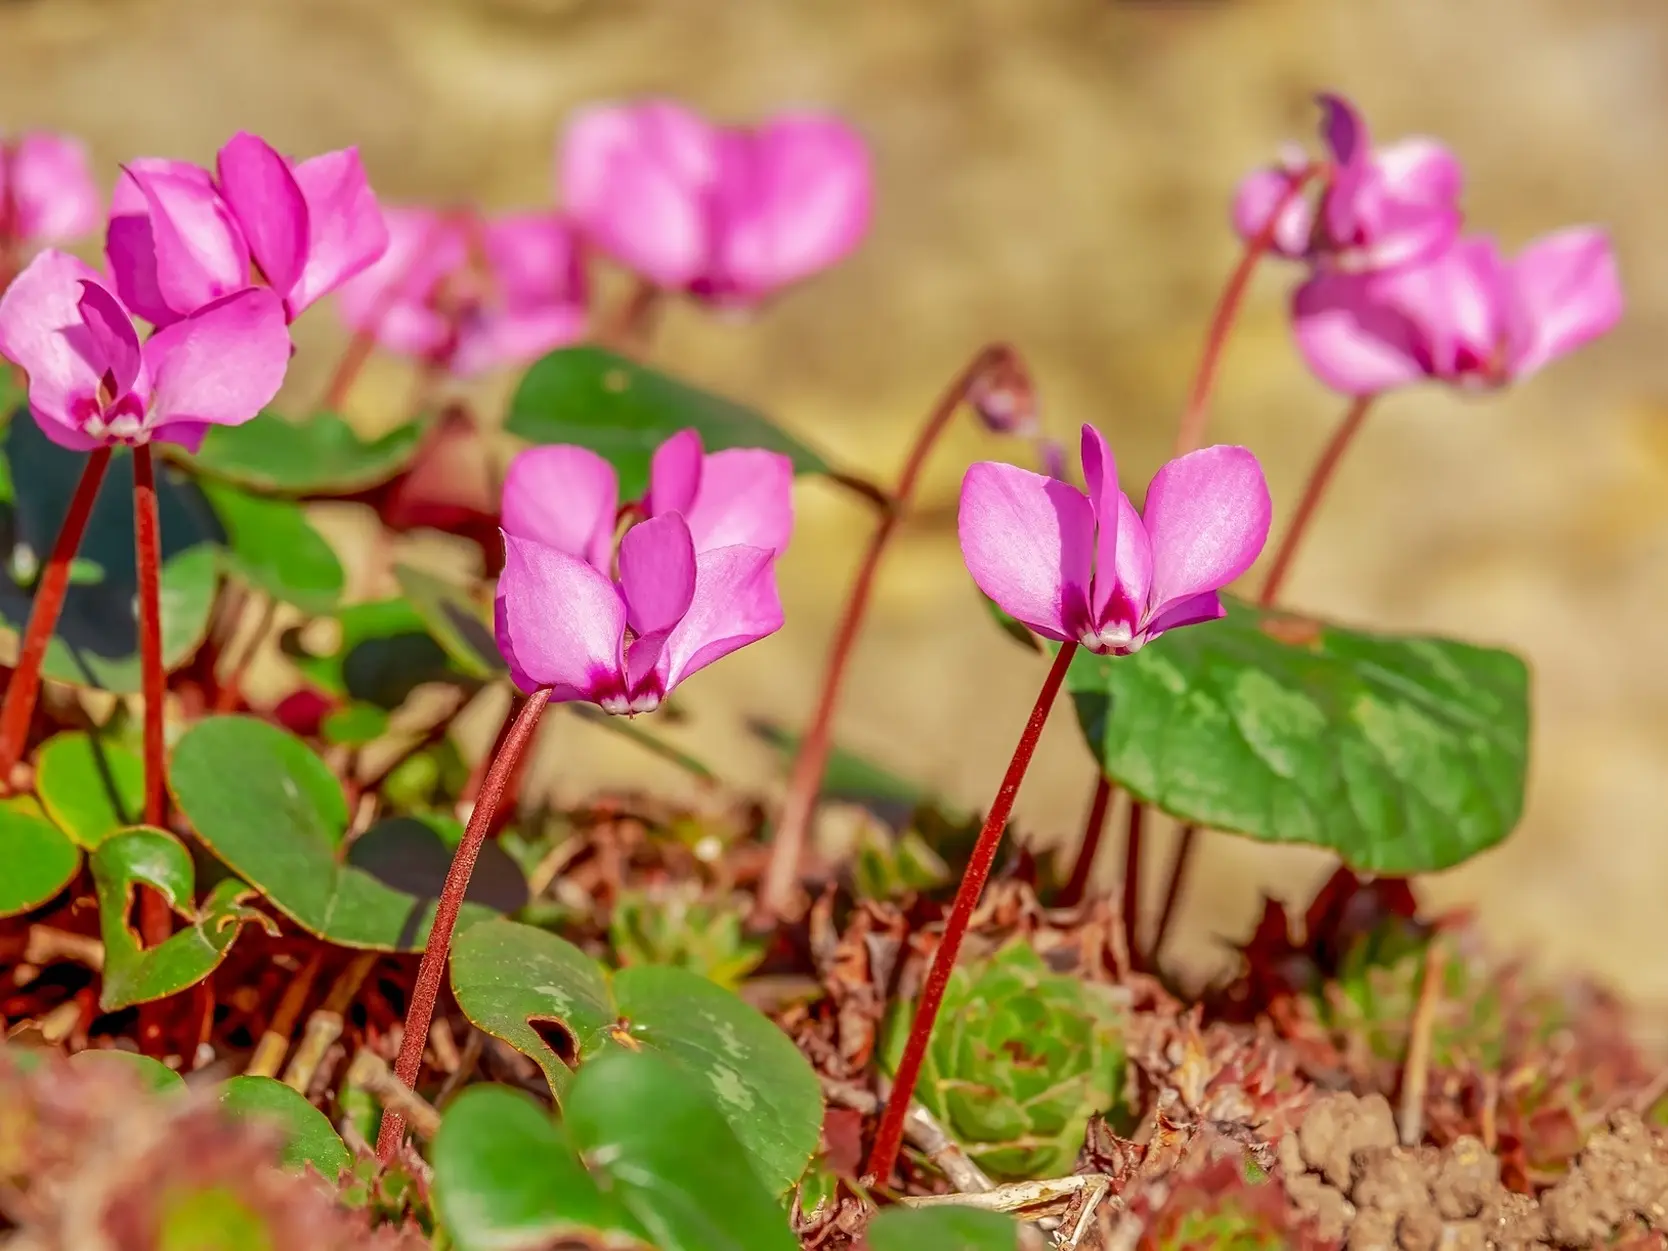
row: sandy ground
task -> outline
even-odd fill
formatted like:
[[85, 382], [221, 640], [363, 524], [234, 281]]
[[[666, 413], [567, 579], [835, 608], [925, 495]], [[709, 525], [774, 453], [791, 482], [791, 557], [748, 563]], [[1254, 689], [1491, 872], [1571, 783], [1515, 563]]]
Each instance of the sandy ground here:
[[[1668, 10], [1650, 0], [1584, 5], [1561, 0], [1266, 0], [1141, 4], [1102, 0], [901, 0], [869, 5], [810, 0], [13, 0], [0, 6], [0, 115], [8, 125], [60, 125], [88, 136], [107, 182], [119, 160], [146, 153], [206, 160], [232, 129], [253, 127], [297, 154], [358, 142], [385, 198], [537, 205], [552, 196], [552, 143], [566, 112], [595, 97], [666, 91], [738, 120], [792, 102], [833, 107], [855, 120], [876, 145], [880, 200], [874, 235], [855, 261], [743, 325], [675, 308], [656, 347], [663, 364], [765, 406], [785, 424], [859, 470], [889, 476], [930, 398], [979, 344], [1005, 336], [1031, 359], [1055, 434], [1094, 420], [1114, 439], [1132, 493], [1162, 460], [1215, 292], [1235, 255], [1224, 214], [1234, 180], [1287, 136], [1307, 136], [1314, 89], [1341, 88], [1362, 102], [1379, 134], [1438, 133], [1467, 159], [1471, 221], [1514, 247], [1542, 230], [1589, 219], [1613, 225], [1631, 305], [1618, 333], [1515, 393], [1465, 402], [1430, 390], [1396, 398], [1371, 420], [1288, 590], [1292, 605], [1367, 625], [1451, 633], [1511, 646], [1532, 659], [1537, 722], [1529, 813], [1508, 845], [1429, 885], [1441, 901], [1476, 900], [1502, 939], [1607, 974], [1653, 1000], [1668, 989], [1660, 896], [1668, 876], [1668, 665], [1662, 649], [1668, 539], [1668, 216]], [[987, 623], [954, 550], [953, 497], [965, 462], [1005, 451], [968, 424], [937, 457], [921, 514], [887, 567], [838, 726], [841, 739], [974, 804], [987, 802], [1042, 671]], [[788, 628], [687, 687], [694, 722], [680, 737], [746, 782], [770, 782], [772, 760], [739, 730], [748, 713], [799, 719], [809, 706], [831, 622], [868, 524], [861, 508], [822, 484], [805, 484], [784, 575]], [[1212, 433], [1255, 446], [1286, 509], [1340, 405], [1303, 374], [1281, 314], [1289, 274], [1266, 273], [1230, 354]], [[1259, 892], [1302, 893], [1323, 862], [1216, 836], [1184, 916], [1183, 946], [1204, 961], [1243, 926]], [[1093, 776], [1068, 714], [1056, 716], [1019, 808], [1040, 838], [1076, 829]], [[547, 737], [540, 775], [555, 782], [655, 779], [638, 755], [564, 724]], [[299, 408], [316, 396], [341, 331], [322, 310], [305, 319], [288, 398]], [[394, 420], [409, 379], [381, 362], [354, 401], [368, 428]], [[363, 520], [335, 509], [320, 518], [350, 548]], [[505, 394], [502, 379], [479, 392], [489, 411]]]

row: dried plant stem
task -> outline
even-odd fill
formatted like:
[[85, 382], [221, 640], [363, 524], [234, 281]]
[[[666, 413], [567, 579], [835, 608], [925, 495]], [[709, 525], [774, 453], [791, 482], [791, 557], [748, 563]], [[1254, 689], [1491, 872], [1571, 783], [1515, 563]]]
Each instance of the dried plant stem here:
[[1044, 726], [1077, 648], [1075, 642], [1062, 645], [1044, 682], [981, 831], [957, 891], [940, 944], [936, 950], [919, 997], [900, 1064], [877, 1131], [866, 1170], [882, 1186], [890, 1179], [900, 1148], [908, 1110], [925, 1056], [927, 1046], [970, 920], [995, 861], [1005, 827]]
[[1156, 965], [1157, 959], [1179, 905], [1180, 898], [1185, 888], [1188, 867], [1199, 831], [1198, 826], [1189, 824], [1181, 828], [1176, 849], [1173, 855], [1164, 901], [1147, 955], [1148, 964]]
[[[908, 1141], [923, 1153], [932, 1164], [940, 1170], [959, 1194], [987, 1193], [996, 1187], [993, 1182], [921, 1103], [911, 1100], [903, 1131]], [[850, 1108], [865, 1116], [872, 1115], [880, 1106], [880, 1099], [865, 1086], [824, 1076], [820, 1078], [826, 1102]]]
[[1139, 939], [1140, 929], [1139, 920], [1145, 805], [1132, 800], [1129, 806], [1125, 845], [1125, 860], [1122, 890], [1122, 919], [1129, 956], [1133, 967], [1144, 963]]
[[1311, 470], [1297, 509], [1279, 547], [1258, 599], [1259, 605], [1270, 606], [1277, 600], [1292, 563], [1341, 460], [1363, 425], [1374, 396], [1363, 396], [1354, 400]]
[[313, 1078], [329, 1049], [341, 1037], [346, 1012], [379, 957], [377, 952], [361, 952], [336, 979], [321, 1006], [309, 1016], [301, 1042], [292, 1056], [282, 1079], [284, 1083], [303, 1095], [307, 1093]]
[[1400, 1141], [1404, 1147], [1415, 1147], [1424, 1137], [1423, 1121], [1436, 1013], [1439, 1006], [1443, 967], [1442, 939], [1439, 934], [1432, 937], [1426, 949], [1418, 998], [1411, 1023], [1409, 1047], [1404, 1065], [1398, 1123]]
[[[447, 961], [453, 930], [477, 859], [506, 786], [531, 741], [551, 692], [546, 688], [527, 697], [486, 776], [445, 880], [421, 961], [395, 1070], [398, 1081], [414, 1089]], [[387, 1106], [384, 1110], [377, 1146], [380, 1161], [390, 1161], [403, 1136], [404, 1122], [397, 1107]]]
[[241, 688], [244, 677], [271, 629], [279, 607], [275, 599], [267, 596], [255, 627], [247, 637], [242, 648], [232, 660], [225, 677], [216, 683], [216, 692], [212, 707], [213, 712], [221, 714], [234, 712], [242, 701]]
[[955, 414], [987, 374], [1010, 365], [1014, 354], [1005, 344], [985, 347], [970, 361], [939, 397], [913, 445], [889, 502], [883, 511], [856, 573], [830, 647], [816, 706], [795, 758], [774, 832], [771, 856], [759, 893], [756, 921], [763, 927], [785, 918], [792, 908], [801, 861], [831, 747], [832, 723], [846, 670], [868, 607], [879, 565], [908, 509], [927, 458]]
[[[144, 817], [146, 825], [166, 829], [166, 750], [164, 734], [164, 707], [166, 696], [166, 674], [163, 666], [160, 609], [160, 521], [151, 446], [146, 442], [133, 448], [133, 495], [138, 611], [138, 637], [143, 709]], [[165, 940], [172, 931], [172, 914], [166, 900], [157, 892], [140, 886], [139, 931], [147, 948]]]
[[41, 684], [41, 668], [67, 594], [71, 566], [83, 538], [112, 453], [106, 447], [90, 452], [51, 551], [36, 586], [30, 614], [21, 643], [17, 662], [0, 707], [0, 787], [7, 787], [9, 776], [23, 755]]
[[1058, 899], [1060, 906], [1074, 906], [1082, 901], [1091, 876], [1102, 838], [1113, 789], [1111, 781], [1102, 773], [1097, 778], [1081, 842], [1071, 874]]
[[363, 1089], [378, 1099], [384, 1106], [384, 1127], [390, 1115], [399, 1116], [402, 1125], [407, 1124], [421, 1138], [428, 1140], [438, 1131], [441, 1119], [438, 1110], [397, 1078], [380, 1057], [368, 1049], [362, 1049], [356, 1055], [345, 1076], [347, 1086]]
[[291, 1036], [322, 964], [324, 949], [322, 945], [317, 947], [299, 975], [287, 986], [274, 1015], [258, 1042], [253, 1055], [245, 1070], [246, 1075], [276, 1077], [290, 1047]]

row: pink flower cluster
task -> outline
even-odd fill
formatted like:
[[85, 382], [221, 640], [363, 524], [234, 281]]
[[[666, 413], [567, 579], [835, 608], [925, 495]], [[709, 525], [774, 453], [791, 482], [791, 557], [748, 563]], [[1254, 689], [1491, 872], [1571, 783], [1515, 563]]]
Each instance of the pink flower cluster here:
[[[1451, 151], [1431, 139], [1414, 138], [1375, 148], [1356, 109], [1339, 96], [1323, 95], [1321, 132], [1329, 158], [1316, 168], [1299, 151], [1286, 153], [1279, 167], [1255, 172], [1241, 183], [1233, 208], [1234, 227], [1248, 240], [1269, 230], [1272, 251], [1308, 265], [1309, 275], [1293, 294], [1292, 309], [1298, 349], [1317, 378], [1344, 395], [1367, 396], [1427, 379], [1463, 386], [1497, 387], [1519, 379], [1609, 330], [1621, 316], [1622, 296], [1613, 249], [1604, 230], [1589, 226], [1570, 227], [1538, 239], [1509, 260], [1488, 236], [1461, 234], [1461, 168]], [[1319, 172], [1320, 193], [1313, 200], [1295, 193], [1302, 181]]]

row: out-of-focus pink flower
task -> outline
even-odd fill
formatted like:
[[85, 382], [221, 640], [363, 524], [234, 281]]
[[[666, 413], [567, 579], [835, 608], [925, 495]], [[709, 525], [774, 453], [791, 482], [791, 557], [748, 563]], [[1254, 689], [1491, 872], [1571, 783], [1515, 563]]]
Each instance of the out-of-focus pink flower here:
[[341, 315], [353, 330], [374, 336], [384, 348], [432, 362], [460, 376], [471, 376], [496, 367], [519, 364], [584, 337], [587, 326], [587, 285], [574, 233], [562, 216], [551, 212], [521, 213], [486, 219], [410, 207], [387, 209], [390, 245], [380, 260], [338, 291]]
[[1077, 642], [1097, 654], [1128, 655], [1169, 629], [1220, 618], [1225, 613], [1217, 592], [1247, 570], [1263, 549], [1272, 516], [1269, 492], [1258, 459], [1246, 448], [1218, 445], [1183, 455], [1161, 468], [1150, 485], [1141, 514], [1119, 489], [1112, 451], [1097, 430], [1085, 424], [1080, 447], [1088, 494], [1067, 483], [1003, 463], [985, 462], [970, 466], [962, 487], [958, 526], [965, 563], [982, 592], [1036, 634], [1062, 642]]
[[506, 563], [498, 583], [495, 610], [497, 642], [517, 685], [524, 693], [549, 688], [555, 701], [589, 701], [616, 715], [653, 712], [678, 684], [697, 671], [780, 628], [783, 617], [774, 574], [774, 551], [737, 544], [700, 551], [682, 514], [670, 511], [630, 528], [619, 545], [617, 577], [611, 577], [587, 561], [534, 540], [505, 533]]
[[1604, 230], [1577, 226], [1541, 238], [1508, 263], [1490, 238], [1463, 239], [1437, 260], [1413, 269], [1370, 275], [1318, 274], [1297, 289], [1292, 300], [1297, 343], [1311, 370], [1327, 385], [1348, 395], [1366, 396], [1428, 378], [1461, 385], [1493, 387], [1524, 378], [1552, 360], [1607, 332], [1620, 318], [1623, 300], [1614, 253]]
[[214, 300], [250, 285], [253, 266], [280, 298], [288, 320], [375, 262], [388, 247], [388, 230], [355, 148], [330, 152], [293, 164], [256, 135], [239, 132], [219, 151], [215, 174], [187, 162], [147, 158], [127, 165], [113, 195], [106, 250], [119, 294], [134, 311], [160, 328]]
[[560, 152], [561, 199], [590, 244], [668, 290], [684, 290], [717, 304], [748, 305], [836, 263], [854, 249], [866, 231], [871, 217], [872, 174], [866, 145], [852, 129], [835, 118], [811, 113], [784, 113], [755, 128], [720, 128], [673, 102], [654, 100], [628, 105], [593, 107], [577, 116], [567, 130]]
[[152, 334], [142, 343], [129, 312], [99, 274], [72, 256], [51, 249], [38, 255], [0, 298], [0, 353], [27, 372], [29, 409], [48, 438], [72, 451], [166, 440], [196, 452], [209, 425], [239, 425], [254, 416], [277, 394], [289, 361], [290, 342], [281, 301], [270, 289], [251, 288], [226, 296]]
[[1247, 242], [1260, 233], [1283, 201], [1272, 237], [1272, 250], [1285, 257], [1357, 272], [1420, 264], [1441, 254], [1456, 238], [1463, 220], [1458, 205], [1464, 175], [1457, 159], [1445, 146], [1426, 138], [1408, 138], [1375, 150], [1360, 114], [1345, 98], [1330, 94], [1317, 97], [1323, 111], [1320, 133], [1330, 153], [1318, 202], [1287, 192], [1310, 164], [1300, 148], [1287, 149], [1276, 167], [1256, 171], [1243, 180], [1235, 196], [1232, 215], [1236, 231]]
[[65, 135], [43, 132], [27, 132], [0, 147], [0, 234], [13, 243], [36, 245], [66, 242], [92, 232], [99, 222], [102, 202], [93, 181], [86, 148], [80, 141]]

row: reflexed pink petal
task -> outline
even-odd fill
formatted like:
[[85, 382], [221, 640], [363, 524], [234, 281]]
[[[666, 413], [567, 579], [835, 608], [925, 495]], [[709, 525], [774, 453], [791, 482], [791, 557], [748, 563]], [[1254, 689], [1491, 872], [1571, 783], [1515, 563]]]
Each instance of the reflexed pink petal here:
[[99, 276], [79, 259], [53, 249], [39, 253], [0, 296], [0, 354], [26, 371], [30, 407], [43, 430], [50, 432], [49, 423], [79, 431], [81, 419], [73, 410], [79, 403], [92, 402], [107, 364], [96, 351], [79, 312], [84, 283], [99, 284]]
[[545, 212], [511, 214], [486, 222], [481, 233], [482, 246], [496, 284], [498, 297], [511, 308], [528, 309], [553, 304], [568, 305], [583, 304], [585, 296], [584, 268], [573, 228], [558, 214]]
[[340, 314], [352, 330], [375, 334], [379, 342], [390, 350], [428, 357], [446, 348], [452, 335], [450, 321], [428, 305], [438, 285], [468, 261], [467, 241], [461, 230], [439, 213], [422, 208], [396, 207], [383, 210], [390, 241], [380, 260], [341, 285], [336, 292]]
[[171, 421], [155, 427], [151, 430], [151, 441], [178, 445], [191, 454], [197, 454], [208, 431], [215, 423], [191, 421]]
[[627, 607], [627, 624], [639, 637], [667, 634], [689, 610], [695, 589], [696, 552], [688, 527], [681, 515], [673, 511], [632, 526], [621, 540], [619, 552], [619, 587]]
[[699, 434], [693, 429], [684, 429], [667, 438], [656, 450], [651, 459], [648, 490], [643, 502], [646, 511], [652, 516], [674, 511], [686, 514], [691, 510], [702, 485], [703, 447]]
[[1142, 516], [1152, 546], [1153, 580], [1149, 598], [1149, 616], [1156, 620], [1185, 600], [1222, 588], [1244, 573], [1258, 557], [1266, 541], [1271, 518], [1271, 501], [1260, 463], [1248, 449], [1219, 444], [1184, 455], [1161, 468], [1150, 484]]
[[159, 425], [184, 420], [237, 426], [253, 417], [278, 394], [290, 359], [290, 340], [280, 298], [268, 288], [250, 288], [217, 302], [155, 333], [143, 346], [143, 357], [152, 379], [154, 418]]
[[1076, 639], [1088, 623], [1088, 596], [1095, 541], [1095, 518], [1087, 496], [1070, 485], [1008, 464], [983, 461], [970, 467], [964, 477], [959, 505], [958, 532], [965, 563], [979, 589], [1017, 620], [1037, 633], [1063, 642]]
[[70, 136], [41, 132], [22, 134], [9, 156], [3, 178], [9, 182], [16, 218], [16, 229], [20, 237], [36, 244], [68, 241], [90, 233], [99, 225], [100, 198], [92, 177], [85, 145]]
[[193, 183], [205, 194], [214, 194], [212, 181], [207, 171], [189, 163], [159, 158], [141, 158], [128, 163], [115, 182], [106, 239], [106, 253], [117, 293], [125, 305], [136, 315], [159, 327], [178, 319], [181, 314], [168, 307], [159, 285], [156, 248], [148, 201], [132, 175], [166, 175], [175, 180]]
[[[1240, 182], [1233, 201], [1232, 218], [1235, 233], [1248, 243], [1258, 236], [1286, 194], [1295, 176], [1286, 169], [1265, 169], [1253, 172]], [[1309, 200], [1301, 194], [1291, 197], [1281, 213], [1270, 244], [1272, 252], [1289, 259], [1298, 259], [1307, 253], [1313, 225], [1313, 210]]]
[[1436, 375], [1449, 378], [1477, 371], [1484, 363], [1492, 361], [1506, 337], [1511, 299], [1507, 268], [1492, 240], [1480, 237], [1460, 241], [1430, 265], [1385, 276], [1380, 283], [1422, 327]]
[[1216, 592], [1207, 592], [1174, 602], [1172, 606], [1148, 623], [1143, 632], [1148, 641], [1169, 630], [1219, 619], [1226, 615], [1226, 610]]
[[[493, 310], [465, 321], [458, 329], [456, 346], [450, 361], [451, 372], [460, 377], [473, 377], [493, 369], [525, 365], [555, 349], [583, 341], [588, 329], [588, 313], [582, 305], [558, 305], [518, 312]], [[444, 319], [436, 319], [444, 327]]]
[[611, 464], [591, 450], [571, 445], [545, 445], [529, 448], [513, 458], [505, 474], [501, 508], [503, 530], [517, 537], [534, 540], [583, 560], [604, 573], [610, 568], [618, 502], [617, 478]]
[[247, 246], [229, 210], [220, 197], [193, 177], [182, 177], [172, 172], [129, 166], [126, 172], [145, 196], [155, 252], [157, 289], [168, 310], [184, 316], [250, 284]]
[[495, 623], [498, 646], [518, 687], [525, 693], [548, 687], [557, 702], [594, 699], [622, 686], [622, 648], [627, 609], [610, 580], [587, 563], [531, 540], [505, 534], [505, 567], [499, 578], [495, 604]]
[[1430, 206], [1447, 206], [1456, 203], [1463, 189], [1463, 167], [1450, 149], [1435, 140], [1412, 136], [1377, 149], [1372, 159], [1386, 191], [1399, 201]]
[[793, 530], [793, 465], [786, 455], [759, 449], [726, 449], [704, 457], [696, 500], [684, 513], [699, 552], [734, 545], [764, 548], [780, 554], [787, 546]]
[[1371, 154], [1371, 141], [1366, 125], [1359, 112], [1349, 100], [1335, 93], [1320, 93], [1315, 99], [1322, 112], [1319, 128], [1320, 136], [1329, 149], [1332, 160], [1337, 166], [1356, 166], [1364, 163]]
[[90, 363], [103, 374], [107, 370], [115, 384], [115, 395], [131, 390], [140, 372], [141, 359], [139, 338], [130, 317], [114, 295], [96, 281], [83, 279], [80, 284], [81, 292], [78, 308], [87, 338], [87, 353]]
[[356, 147], [316, 155], [294, 166], [293, 176], [306, 202], [309, 230], [305, 265], [287, 301], [291, 317], [375, 263], [390, 246], [389, 229], [365, 173]]
[[[1127, 496], [1120, 491], [1117, 498], [1118, 522], [1118, 539], [1110, 576], [1097, 567], [1095, 582], [1095, 617], [1097, 627], [1119, 622], [1135, 629], [1145, 613], [1154, 577], [1154, 559], [1151, 541], [1142, 519]], [[1111, 584], [1103, 591], [1102, 579]]]
[[747, 645], [773, 633], [782, 626], [783, 614], [776, 584], [773, 552], [763, 549], [734, 545], [697, 554], [694, 595], [688, 609], [669, 636], [660, 665], [665, 693], [697, 671]]
[[220, 195], [232, 212], [254, 260], [273, 289], [281, 296], [287, 296], [297, 282], [306, 263], [310, 229], [307, 203], [287, 161], [262, 138], [240, 131], [220, 149], [216, 165]]
[[1349, 396], [1371, 395], [1420, 380], [1430, 372], [1428, 350], [1421, 327], [1406, 312], [1384, 299], [1371, 276], [1321, 273], [1301, 285], [1293, 294], [1292, 311], [1296, 343], [1308, 367], [1324, 384]]
[[1605, 231], [1590, 227], [1576, 227], [1550, 234], [1526, 247], [1509, 268], [1525, 331], [1514, 337], [1510, 366], [1515, 376], [1522, 377], [1612, 329], [1622, 315], [1623, 299], [1614, 252]]
[[[1089, 606], [1092, 617], [1098, 622], [1105, 616], [1107, 605], [1119, 588], [1117, 573], [1117, 556], [1121, 537], [1120, 492], [1115, 458], [1108, 443], [1095, 427], [1086, 423], [1081, 430], [1080, 456], [1096, 531], [1092, 594]], [[1145, 604], [1145, 585], [1135, 603], [1139, 607]]]
[[1371, 224], [1373, 206], [1367, 199], [1377, 188], [1373, 186], [1370, 141], [1364, 122], [1355, 107], [1340, 96], [1324, 93], [1316, 98], [1322, 110], [1320, 133], [1331, 153], [1332, 167], [1322, 209], [1327, 234], [1335, 240], [1349, 241]]

